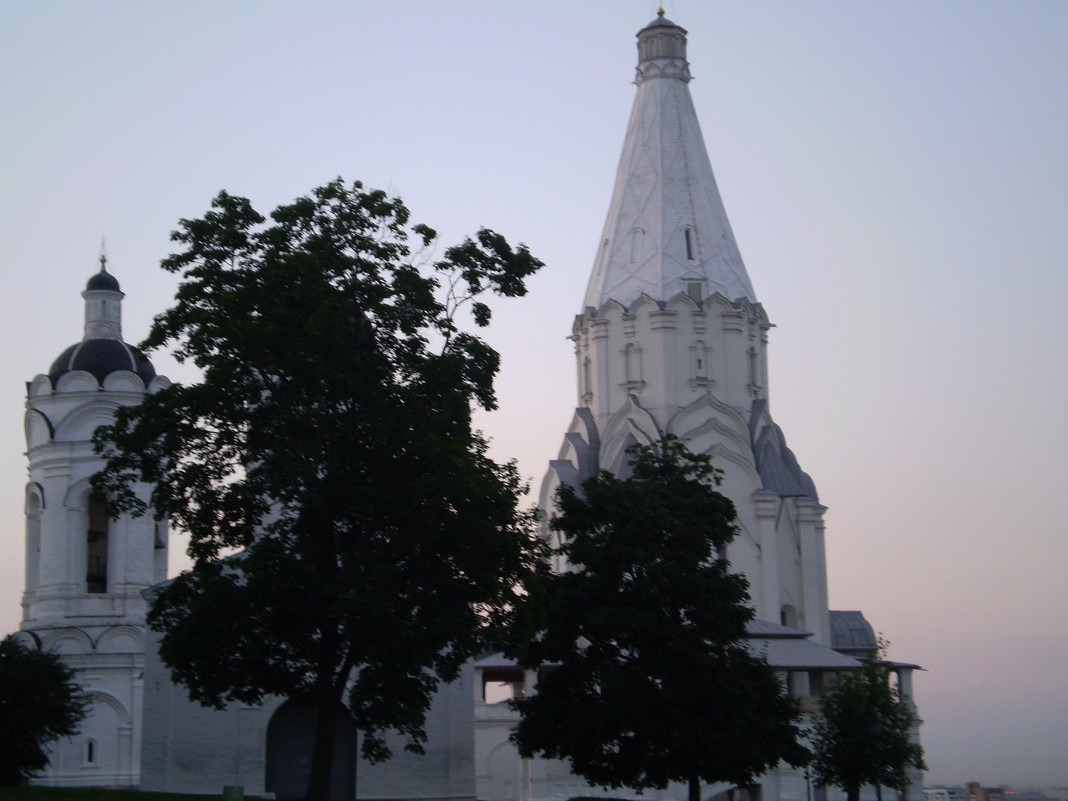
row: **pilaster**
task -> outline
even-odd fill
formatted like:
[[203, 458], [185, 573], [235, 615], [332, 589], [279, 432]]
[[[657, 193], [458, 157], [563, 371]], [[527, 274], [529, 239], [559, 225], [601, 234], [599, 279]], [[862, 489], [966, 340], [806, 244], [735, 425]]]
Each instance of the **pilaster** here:
[[761, 619], [778, 622], [781, 599], [778, 535], [776, 523], [782, 499], [776, 494], [761, 489], [752, 495], [759, 534], [761, 565], [761, 590], [760, 597], [753, 600], [758, 604], [757, 615]]
[[799, 498], [797, 502], [798, 510], [798, 524], [800, 537], [802, 578], [804, 595], [803, 605], [805, 616], [805, 628], [813, 633], [813, 641], [828, 647], [831, 645], [827, 590], [823, 514], [827, 509], [811, 498]]

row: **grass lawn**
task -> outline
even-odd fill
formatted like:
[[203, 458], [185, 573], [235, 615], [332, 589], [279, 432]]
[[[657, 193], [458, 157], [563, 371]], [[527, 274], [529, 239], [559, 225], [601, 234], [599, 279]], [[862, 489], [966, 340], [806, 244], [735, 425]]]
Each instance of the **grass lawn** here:
[[221, 799], [221, 792], [217, 795], [196, 795], [161, 793], [144, 793], [134, 790], [81, 789], [69, 788], [37, 787], [0, 787], [0, 801], [196, 801], [196, 799]]

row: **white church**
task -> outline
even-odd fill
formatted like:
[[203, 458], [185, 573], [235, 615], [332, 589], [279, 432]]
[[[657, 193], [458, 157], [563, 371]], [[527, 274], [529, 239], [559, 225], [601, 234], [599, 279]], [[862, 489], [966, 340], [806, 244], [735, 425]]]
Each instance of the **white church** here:
[[[588, 284], [571, 332], [577, 360], [577, 409], [541, 487], [540, 506], [548, 511], [559, 484], [576, 484], [600, 469], [625, 472], [625, 448], [674, 433], [724, 471], [722, 488], [738, 509], [739, 533], [727, 552], [733, 567], [748, 577], [757, 620], [750, 626], [750, 647], [781, 672], [790, 692], [809, 713], [831, 673], [854, 668], [877, 647], [873, 630], [859, 611], [829, 611], [822, 507], [812, 480], [801, 468], [770, 413], [767, 361], [769, 317], [757, 299], [722, 205], [689, 92], [686, 31], [661, 13], [638, 33], [637, 89], [610, 206]], [[26, 576], [20, 637], [28, 644], [57, 652], [74, 668], [93, 705], [79, 735], [57, 742], [41, 785], [130, 787], [169, 792], [218, 793], [223, 786], [242, 786], [248, 795], [300, 796], [310, 756], [310, 723], [306, 711], [283, 699], [215, 712], [191, 703], [157, 659], [155, 635], [145, 629], [146, 591], [166, 579], [168, 527], [147, 517], [109, 520], [102, 505], [89, 500], [89, 478], [100, 467], [90, 437], [117, 409], [169, 384], [121, 334], [121, 287], [103, 261], [86, 285], [84, 338], [63, 351], [47, 371], [27, 384]], [[426, 756], [398, 752], [392, 761], [374, 767], [358, 761], [352, 720], [341, 722], [333, 783], [335, 798], [512, 801], [629, 794], [589, 787], [559, 761], [521, 760], [507, 738], [516, 718], [502, 699], [536, 689], [536, 677], [497, 655], [486, 655], [440, 692], [429, 718]], [[783, 766], [746, 791], [750, 800], [838, 798], [836, 791], [811, 787], [802, 771]], [[912, 664], [896, 664], [898, 683], [910, 704]], [[686, 798], [684, 786], [644, 794], [652, 800]], [[727, 798], [732, 787], [706, 786], [704, 799]], [[919, 798], [921, 775], [916, 774], [908, 797]]]

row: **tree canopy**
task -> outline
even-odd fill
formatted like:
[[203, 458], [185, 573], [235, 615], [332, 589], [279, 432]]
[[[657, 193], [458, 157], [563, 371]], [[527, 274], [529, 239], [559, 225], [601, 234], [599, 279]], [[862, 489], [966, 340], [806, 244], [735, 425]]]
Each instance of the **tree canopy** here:
[[914, 739], [915, 716], [909, 704], [901, 697], [899, 689], [890, 682], [891, 666], [881, 658], [871, 660], [855, 671], [839, 674], [821, 700], [820, 710], [815, 717], [812, 740], [813, 760], [812, 764], [813, 778], [820, 784], [837, 786], [846, 791], [848, 801], [859, 801], [861, 789], [865, 784], [905, 791], [910, 782], [909, 769], [925, 770], [922, 748]]
[[724, 550], [736, 532], [734, 505], [714, 488], [719, 479], [707, 456], [691, 453], [671, 435], [659, 443], [629, 449], [631, 474], [625, 479], [603, 471], [577, 488], [561, 486], [551, 527], [562, 535], [559, 550], [572, 569], [547, 579], [541, 631], [529, 644], [516, 647], [525, 667], [543, 666], [535, 694], [512, 702], [522, 715], [513, 739], [522, 755], [568, 759], [574, 772], [594, 784], [614, 788], [662, 788], [674, 780], [689, 783], [691, 799], [699, 795], [701, 780], [745, 786], [781, 760], [800, 765], [807, 755], [798, 742], [797, 711], [772, 668], [745, 648], [746, 624], [753, 616], [745, 577], [731, 572]]
[[[437, 234], [426, 225], [412, 224], [402, 200], [339, 179], [263, 217], [247, 199], [221, 192], [203, 218], [182, 220], [171, 238], [182, 247], [161, 266], [182, 276], [174, 305], [156, 318], [143, 348], [172, 347], [176, 358], [199, 366], [204, 379], [149, 394], [140, 405], [119, 410], [114, 425], [99, 431], [96, 444], [107, 465], [95, 482], [116, 510], [151, 511], [189, 533], [194, 567], [165, 586], [154, 599], [148, 624], [162, 633], [161, 658], [194, 699], [219, 708], [231, 701], [253, 703], [274, 694], [313, 704], [318, 719], [309, 796], [322, 799], [328, 791], [335, 711], [345, 691], [368, 760], [388, 758], [384, 732], [399, 732], [410, 750], [421, 751], [426, 712], [439, 682], [453, 681], [464, 661], [482, 648], [487, 630], [503, 621], [534, 557], [531, 515], [518, 507], [521, 484], [514, 464], [495, 464], [471, 420], [473, 404], [492, 410], [499, 355], [471, 330], [492, 320], [482, 295], [522, 296], [527, 278], [542, 265], [527, 249], [486, 228], [432, 259]], [[140, 481], [152, 488], [148, 507], [134, 492]]]
[[0, 786], [21, 785], [49, 764], [48, 744], [60, 738], [77, 734], [86, 713], [88, 702], [74, 678], [74, 672], [55, 654], [26, 647], [10, 634], [0, 641]]

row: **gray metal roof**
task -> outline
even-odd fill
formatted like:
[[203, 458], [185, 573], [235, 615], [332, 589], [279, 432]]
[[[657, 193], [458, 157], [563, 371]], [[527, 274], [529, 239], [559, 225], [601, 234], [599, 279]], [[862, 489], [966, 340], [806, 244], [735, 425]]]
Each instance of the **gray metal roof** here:
[[847, 652], [868, 651], [878, 650], [878, 641], [874, 630], [861, 611], [857, 610], [830, 610], [830, 617], [832, 645], [835, 650]]
[[769, 665], [780, 670], [849, 670], [861, 667], [861, 662], [854, 658], [817, 644], [806, 638], [766, 637], [751, 637], [745, 642], [750, 653], [765, 659]]
[[818, 494], [812, 478], [801, 469], [795, 455], [787, 445], [781, 428], [773, 422], [768, 412], [766, 399], [758, 399], [753, 402], [750, 419], [750, 434], [757, 469], [765, 489], [784, 497], [809, 497], [818, 501]]
[[[859, 668], [862, 663], [854, 658], [813, 642], [809, 639], [812, 634], [765, 620], [754, 619], [747, 624], [747, 636], [745, 644], [750, 653], [765, 659], [772, 667], [782, 670], [847, 670]], [[505, 657], [500, 653], [494, 653], [475, 661], [473, 666], [478, 669], [513, 668], [517, 666], [516, 662]]]
[[761, 619], [753, 619], [745, 626], [748, 637], [779, 638], [806, 638], [811, 637], [812, 633], [789, 627]]

